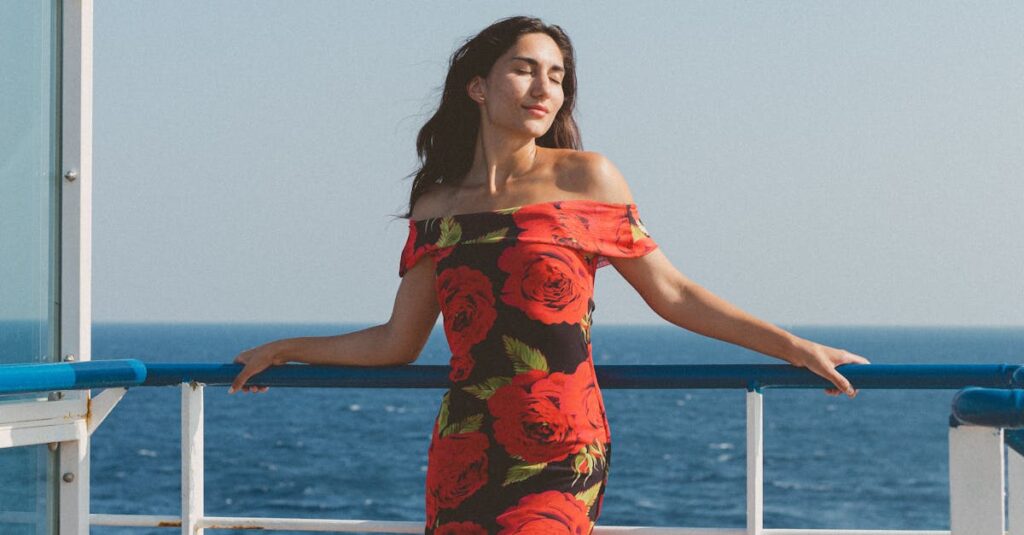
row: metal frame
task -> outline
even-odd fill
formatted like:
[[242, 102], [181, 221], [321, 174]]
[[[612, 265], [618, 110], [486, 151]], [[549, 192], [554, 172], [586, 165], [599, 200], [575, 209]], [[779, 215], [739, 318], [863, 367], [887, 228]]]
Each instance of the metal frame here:
[[[61, 59], [61, 185], [60, 321], [59, 354], [63, 360], [86, 361], [91, 360], [91, 288], [92, 142], [93, 0], [61, 0], [62, 34]], [[75, 438], [55, 437], [59, 440], [58, 527], [60, 535], [89, 535], [89, 517], [90, 445], [87, 427], [78, 426]], [[75, 404], [74, 411], [88, 415], [90, 393], [87, 389], [63, 392], [63, 398]]]
[[1004, 535], [1004, 502], [1006, 493], [1004, 479], [1004, 429], [969, 425], [950, 426], [949, 437], [950, 526], [952, 535]]
[[[1024, 367], [1005, 365], [877, 365], [848, 367], [843, 373], [861, 388], [963, 388], [954, 397], [949, 436], [951, 530], [907, 530], [763, 529], [763, 417], [763, 387], [820, 388], [820, 378], [806, 370], [784, 365], [603, 366], [595, 368], [603, 388], [679, 388], [728, 389], [745, 385], [747, 447], [747, 527], [738, 529], [637, 526], [598, 526], [596, 535], [647, 533], [670, 535], [1004, 535], [1005, 488], [1009, 486], [1010, 535], [1024, 535], [1024, 388]], [[422, 522], [372, 520], [226, 517], [206, 516], [204, 504], [204, 387], [229, 385], [242, 367], [237, 365], [143, 363], [132, 359], [89, 362], [17, 365], [0, 368], [0, 393], [103, 389], [91, 402], [86, 413], [75, 412], [75, 400], [35, 406], [33, 414], [22, 413], [20, 419], [6, 416], [0, 428], [13, 430], [6, 438], [0, 433], [0, 447], [41, 440], [38, 422], [45, 417], [51, 434], [60, 426], [69, 426], [78, 437], [72, 444], [88, 444], [88, 437], [122, 397], [127, 387], [178, 385], [181, 393], [182, 506], [179, 516], [89, 514], [67, 529], [88, 529], [88, 525], [178, 528], [183, 535], [202, 535], [205, 529], [284, 529], [300, 531], [422, 533]], [[447, 366], [411, 366], [376, 368], [299, 365], [285, 365], [267, 369], [249, 380], [254, 385], [306, 387], [370, 387], [431, 388], [445, 385]], [[81, 494], [65, 493], [65, 499], [78, 500]], [[996, 388], [969, 386], [980, 382]], [[1002, 475], [1008, 463], [1008, 482]]]

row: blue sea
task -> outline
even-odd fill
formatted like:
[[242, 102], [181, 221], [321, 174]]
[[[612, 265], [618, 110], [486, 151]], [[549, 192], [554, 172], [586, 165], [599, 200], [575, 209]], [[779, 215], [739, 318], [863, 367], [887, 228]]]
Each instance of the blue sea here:
[[[443, 389], [321, 389], [271, 388], [266, 394], [226, 394], [226, 386], [206, 388], [206, 514], [211, 515], [422, 521], [427, 447]], [[949, 529], [948, 420], [953, 390], [861, 390], [856, 398], [826, 396], [823, 390], [764, 390], [765, 528]], [[600, 525], [630, 525], [739, 528], [745, 526], [745, 392], [741, 390], [603, 390], [614, 447]], [[180, 510], [180, 393], [177, 387], [137, 387], [130, 390], [92, 437], [92, 513], [178, 515]], [[1024, 328], [786, 327], [799, 336], [856, 353], [878, 364], [991, 364], [1024, 362]], [[277, 339], [300, 336], [322, 336], [354, 331], [366, 325], [100, 324], [94, 326], [93, 359], [136, 358], [146, 362], [230, 363], [239, 351]], [[595, 364], [784, 364], [779, 360], [667, 325], [655, 326], [593, 326], [592, 339]], [[446, 364], [449, 355], [442, 331], [436, 329], [417, 364]], [[164, 534], [167, 529], [93, 527], [92, 534]]]

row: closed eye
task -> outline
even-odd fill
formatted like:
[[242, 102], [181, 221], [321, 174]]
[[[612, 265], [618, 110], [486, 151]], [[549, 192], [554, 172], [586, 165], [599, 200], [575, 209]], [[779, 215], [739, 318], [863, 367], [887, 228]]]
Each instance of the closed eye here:
[[[518, 69], [514, 72], [521, 74], [531, 74], [531, 71]], [[561, 84], [561, 80], [555, 79], [551, 79], [551, 81], [557, 84]]]

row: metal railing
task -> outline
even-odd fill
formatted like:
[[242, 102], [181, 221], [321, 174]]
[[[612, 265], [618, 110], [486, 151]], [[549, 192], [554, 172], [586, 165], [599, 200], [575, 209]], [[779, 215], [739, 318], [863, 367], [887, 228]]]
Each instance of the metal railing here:
[[[855, 535], [1006, 535], [1004, 500], [1006, 496], [1004, 441], [1010, 445], [1010, 535], [1024, 535], [1024, 433], [1005, 430], [1024, 426], [1024, 368], [1014, 365], [847, 365], [840, 369], [857, 389], [963, 389], [954, 396], [950, 425], [950, 530], [902, 530], [764, 529], [763, 524], [763, 388], [821, 389], [833, 385], [808, 370], [787, 365], [661, 365], [595, 366], [601, 389], [746, 389], [747, 524], [745, 529], [597, 525], [594, 534], [725, 535], [795, 535], [818, 534]], [[181, 512], [180, 516], [88, 514], [91, 525], [179, 528], [184, 535], [202, 534], [204, 529], [243, 529], [395, 533], [423, 533], [423, 522], [370, 520], [222, 517], [207, 516], [204, 511], [204, 387], [230, 385], [242, 367], [235, 364], [163, 364], [126, 359], [88, 362], [0, 366], [0, 394], [103, 388], [82, 414], [63, 413], [48, 420], [56, 435], [92, 433], [130, 387], [181, 385], [181, 461], [182, 483]], [[247, 384], [261, 386], [324, 388], [448, 388], [448, 366], [412, 365], [389, 367], [339, 367], [292, 364], [270, 368], [250, 379]], [[0, 448], [26, 444], [46, 434], [46, 421], [9, 418], [0, 423]], [[68, 427], [63, 434], [55, 431], [61, 426]]]

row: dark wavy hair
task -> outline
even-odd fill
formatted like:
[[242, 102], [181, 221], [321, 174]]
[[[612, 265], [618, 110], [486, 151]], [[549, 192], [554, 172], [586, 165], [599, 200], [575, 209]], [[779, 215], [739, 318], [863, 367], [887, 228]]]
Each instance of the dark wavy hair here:
[[562, 81], [564, 101], [548, 131], [534, 141], [540, 147], [582, 149], [579, 129], [573, 116], [577, 90], [574, 52], [570, 39], [559, 26], [546, 24], [537, 17], [516, 16], [498, 20], [468, 40], [452, 54], [439, 108], [420, 130], [415, 143], [421, 167], [416, 171], [411, 190], [408, 211], [403, 217], [410, 218], [416, 200], [431, 187], [437, 184], [457, 185], [463, 182], [472, 164], [480, 120], [478, 104], [468, 97], [466, 86], [474, 76], [487, 77], [497, 59], [515, 45], [521, 35], [532, 33], [544, 33], [551, 37], [560, 49], [563, 56], [565, 72]]

